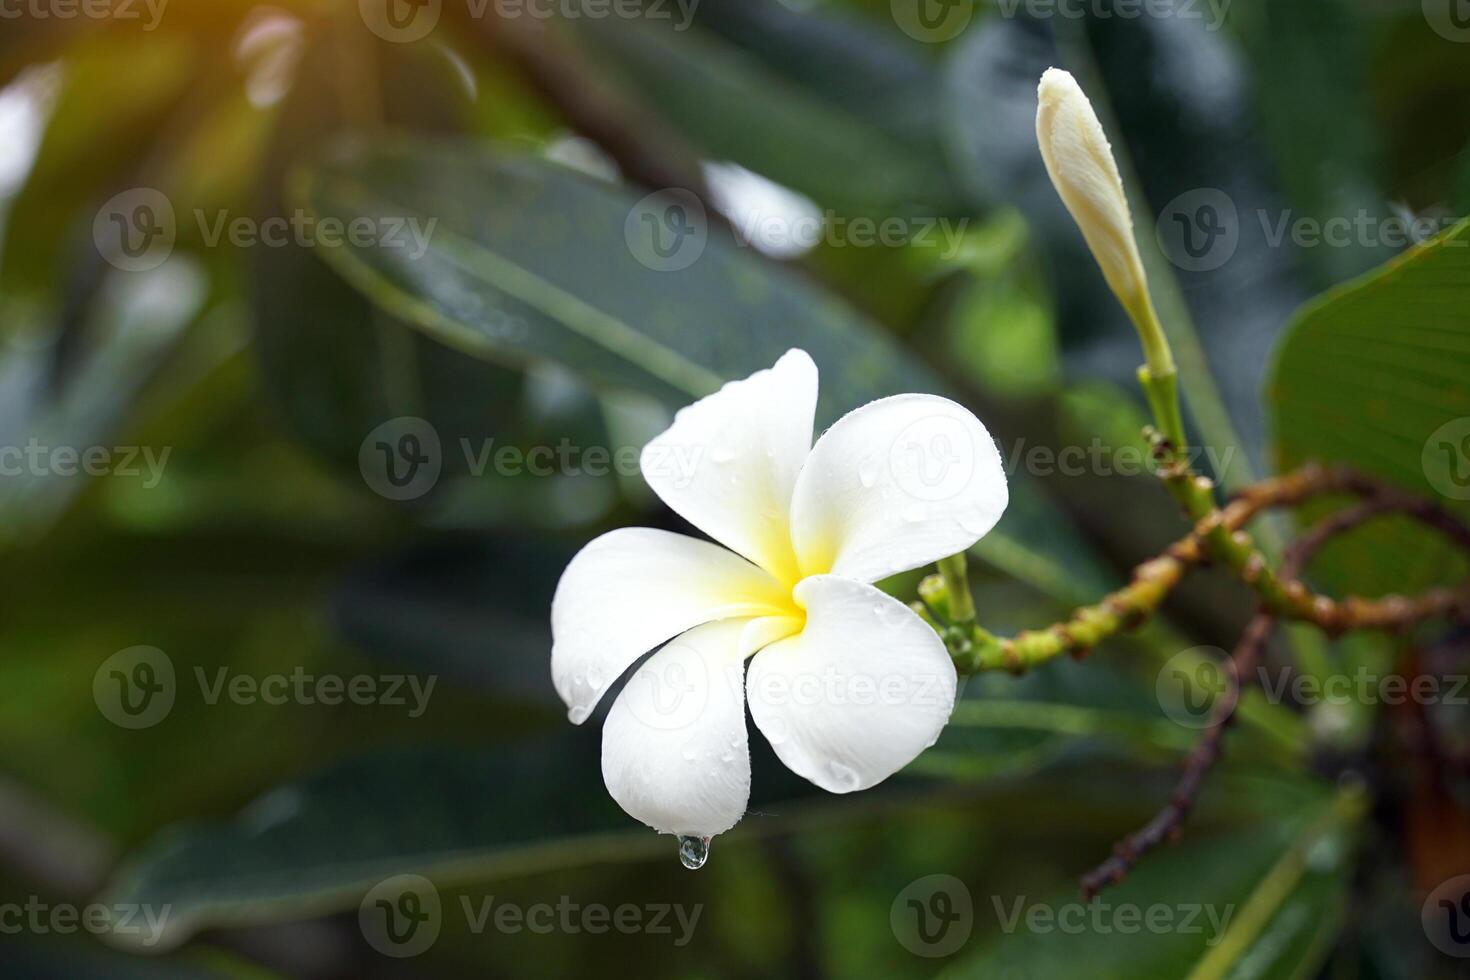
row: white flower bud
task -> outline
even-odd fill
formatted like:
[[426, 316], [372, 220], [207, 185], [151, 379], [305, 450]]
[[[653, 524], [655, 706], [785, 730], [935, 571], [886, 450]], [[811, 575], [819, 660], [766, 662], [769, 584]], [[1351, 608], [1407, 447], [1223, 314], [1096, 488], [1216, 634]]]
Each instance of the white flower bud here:
[[1147, 333], [1157, 323], [1149, 297], [1147, 282], [1133, 232], [1132, 217], [1112, 149], [1091, 104], [1071, 74], [1052, 67], [1041, 76], [1038, 92], [1037, 137], [1046, 169], [1063, 202], [1081, 230], [1107, 282], [1141, 330]]

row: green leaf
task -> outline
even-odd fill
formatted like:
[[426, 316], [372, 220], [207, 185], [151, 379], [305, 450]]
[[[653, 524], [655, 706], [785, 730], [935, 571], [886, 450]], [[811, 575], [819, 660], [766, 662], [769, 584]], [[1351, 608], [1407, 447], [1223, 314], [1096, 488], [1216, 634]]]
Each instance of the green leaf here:
[[[1463, 224], [1370, 274], [1324, 295], [1301, 311], [1287, 330], [1270, 374], [1269, 397], [1276, 461], [1284, 470], [1311, 459], [1351, 465], [1442, 502], [1460, 514], [1470, 516], [1466, 487], [1470, 476], [1470, 288], [1470, 223]], [[1462, 577], [1466, 565], [1440, 538], [1401, 520], [1377, 522], [1330, 545], [1318, 565], [1340, 586], [1368, 592], [1411, 591], [1431, 581]]]
[[[1058, 894], [1043, 902], [1008, 903], [999, 899], [983, 912], [999, 918], [1002, 931], [943, 975], [947, 980], [1002, 976], [1067, 976], [1085, 980], [1132, 976], [1282, 980], [1311, 977], [1329, 949], [1323, 941], [1336, 929], [1351, 870], [1352, 828], [1364, 808], [1359, 793], [1347, 791], [1327, 805], [1268, 825], [1197, 840], [1153, 854], [1141, 861], [1125, 882], [1103, 893], [1093, 906], [1083, 906], [1074, 892]], [[1170, 916], [1172, 928], [1148, 928], [1150, 909]], [[1028, 927], [1028, 913], [1039, 908], [1036, 927]], [[1017, 911], [1022, 914], [1006, 932], [1006, 925]]]
[[693, 27], [651, 18], [577, 20], [578, 38], [708, 157], [732, 160], [844, 213], [892, 215], [896, 209], [954, 209], [961, 199], [944, 168], [935, 112], [938, 78], [931, 63], [859, 19], [829, 11], [794, 12], [771, 0], [700, 3]]
[[[250, 291], [257, 344], [267, 388], [298, 437], [345, 472], [356, 473], [360, 446], [368, 433], [397, 416], [422, 417], [430, 422], [444, 447], [456, 446], [460, 437], [480, 439], [488, 421], [507, 417], [521, 392], [518, 374], [447, 348], [375, 308], [321, 260], [321, 251], [295, 241], [281, 247], [256, 246], [249, 254], [252, 270]], [[261, 221], [294, 219], [294, 204], [286, 199], [288, 173], [334, 138], [373, 131], [382, 123], [424, 132], [462, 131], [472, 102], [452, 64], [436, 46], [378, 43], [355, 22], [319, 33], [302, 58], [300, 75], [279, 114], [262, 171], [262, 200], [257, 216]], [[451, 477], [463, 455], [446, 451], [442, 458]], [[365, 87], [351, 80], [366, 72], [370, 83]]]
[[133, 855], [117, 873], [103, 902], [173, 908], [161, 946], [172, 947], [204, 927], [245, 925], [305, 917], [353, 906], [377, 881], [410, 870], [446, 885], [488, 877], [666, 851], [672, 856], [672, 843], [651, 833], [640, 833], [597, 784], [596, 738], [578, 731], [557, 740], [512, 745], [480, 753], [401, 749], [347, 763], [296, 784], [276, 789], [226, 823], [173, 830]]
[[[821, 417], [827, 421], [877, 395], [924, 389], [927, 377], [912, 358], [851, 310], [711, 230], [701, 253], [685, 268], [664, 273], [638, 261], [624, 228], [639, 229], [634, 199], [624, 191], [541, 159], [489, 151], [460, 142], [424, 140], [346, 153], [308, 173], [298, 183], [298, 200], [320, 217], [407, 217], [435, 223], [427, 253], [417, 258], [404, 249], [346, 247], [322, 250], [323, 256], [382, 306], [442, 340], [477, 355], [525, 364], [554, 360], [601, 386], [641, 391], [675, 408], [727, 381], [768, 366], [790, 347], [804, 347], [823, 370]], [[698, 237], [685, 240], [684, 247], [699, 249]]]
[[333, 617], [341, 635], [375, 658], [406, 664], [412, 670], [434, 674], [494, 695], [517, 698], [562, 710], [548, 670], [547, 652], [553, 647], [548, 611], [558, 579], [572, 556], [572, 548], [553, 540], [458, 538], [423, 547], [352, 573], [337, 593]]

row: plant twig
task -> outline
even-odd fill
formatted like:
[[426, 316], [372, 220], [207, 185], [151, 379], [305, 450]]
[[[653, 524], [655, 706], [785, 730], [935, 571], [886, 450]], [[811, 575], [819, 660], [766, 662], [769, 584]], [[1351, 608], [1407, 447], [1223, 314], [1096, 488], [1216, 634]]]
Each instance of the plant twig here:
[[[1165, 807], [1141, 829], [1120, 841], [1111, 857], [1081, 879], [1083, 901], [1089, 901], [1104, 888], [1121, 881], [1143, 856], [1182, 833], [1182, 826], [1195, 805], [1204, 780], [1220, 757], [1224, 736], [1234, 719], [1243, 681], [1249, 681], [1278, 622], [1278, 616], [1263, 607], [1249, 623], [1226, 665], [1230, 683], [1212, 706], [1210, 723], [1201, 739], [1188, 756], [1179, 782]], [[1404, 513], [1439, 528], [1462, 545], [1470, 545], [1470, 532], [1453, 517], [1445, 524], [1444, 513], [1434, 505], [1385, 487], [1374, 496], [1325, 518], [1288, 548], [1280, 574], [1294, 583], [1327, 542], [1383, 515]], [[1251, 506], [1263, 506], [1264, 498], [1257, 498]], [[1361, 484], [1361, 489], [1368, 490], [1372, 484]]]
[[[999, 638], [975, 627], [967, 649], [955, 652], [958, 669], [967, 672], [999, 669], [1020, 672], [1065, 654], [1083, 655], [1102, 641], [1138, 623], [1156, 611], [1190, 567], [1211, 560], [1222, 561], [1257, 592], [1263, 609], [1281, 617], [1313, 623], [1334, 635], [1350, 630], [1399, 629], [1431, 618], [1470, 614], [1470, 581], [1454, 588], [1437, 588], [1411, 598], [1393, 595], [1374, 599], [1350, 596], [1337, 600], [1311, 592], [1285, 565], [1280, 573], [1272, 570], [1243, 527], [1267, 509], [1295, 506], [1313, 497], [1345, 493], [1371, 499], [1374, 512], [1400, 512], [1444, 533], [1458, 545], [1470, 551], [1470, 528], [1437, 504], [1399, 490], [1352, 469], [1310, 465], [1292, 473], [1253, 484], [1223, 508], [1209, 510], [1192, 531], [1163, 554], [1136, 567], [1130, 583], [1098, 603], [1077, 609], [1069, 619], [1041, 630], [1025, 631], [1012, 638]], [[1345, 530], [1327, 528], [1319, 533], [1329, 537]], [[1192, 477], [1193, 482], [1209, 484], [1204, 478]]]
[[1250, 622], [1226, 665], [1231, 680], [1212, 707], [1211, 722], [1205, 733], [1187, 758], [1183, 773], [1166, 806], [1141, 829], [1126, 837], [1115, 846], [1113, 855], [1081, 879], [1081, 895], [1088, 902], [1104, 888], [1122, 881], [1141, 858], [1166, 841], [1176, 839], [1182, 831], [1182, 825], [1194, 807], [1205, 778], [1219, 758], [1225, 732], [1232, 722], [1240, 696], [1241, 678], [1250, 676], [1275, 628], [1276, 617], [1268, 613], [1258, 613]]

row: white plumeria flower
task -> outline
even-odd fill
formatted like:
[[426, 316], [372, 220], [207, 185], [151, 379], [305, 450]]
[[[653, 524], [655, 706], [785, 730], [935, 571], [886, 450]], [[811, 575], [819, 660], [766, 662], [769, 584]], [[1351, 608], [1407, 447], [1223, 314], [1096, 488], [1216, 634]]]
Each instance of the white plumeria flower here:
[[803, 350], [791, 350], [776, 363], [679, 411], [671, 427], [647, 445], [640, 460], [645, 480], [671, 509], [727, 547], [663, 530], [631, 528], [612, 531], [587, 544], [562, 575], [552, 605], [553, 680], [574, 724], [585, 721], [606, 691], [647, 651], [674, 638], [649, 658], [619, 694], [603, 726], [602, 770], [608, 790], [626, 812], [660, 832], [704, 840], [734, 827], [746, 810], [752, 780], [744, 704], [785, 765], [827, 791], [844, 793], [871, 787], [900, 769], [936, 740], [953, 708], [957, 679], [953, 664], [939, 635], [908, 607], [870, 584], [967, 549], [995, 525], [1008, 501], [1000, 454], [984, 426], [966, 408], [938, 396], [912, 393], [874, 401], [846, 415], [812, 444], [818, 382], [816, 365]]

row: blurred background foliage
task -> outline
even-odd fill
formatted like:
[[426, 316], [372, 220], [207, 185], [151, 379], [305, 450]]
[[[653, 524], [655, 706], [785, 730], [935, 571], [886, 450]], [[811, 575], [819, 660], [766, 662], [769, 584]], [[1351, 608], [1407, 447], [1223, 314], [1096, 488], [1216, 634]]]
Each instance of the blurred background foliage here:
[[[598, 723], [572, 731], [548, 682], [549, 597], [566, 559], [600, 530], [628, 524], [679, 527], [632, 474], [477, 475], [460, 445], [638, 448], [681, 405], [802, 345], [823, 370], [822, 425], [863, 401], [902, 390], [948, 392], [983, 416], [1013, 468], [1012, 511], [974, 553], [981, 621], [998, 632], [1040, 626], [1122, 582], [1128, 568], [1184, 531], [1156, 482], [1139, 468], [1056, 465], [1066, 446], [1142, 453], [1136, 341], [1042, 172], [1032, 132], [1036, 78], [1052, 63], [1077, 72], [1114, 134], [1162, 312], [1180, 359], [1202, 463], [1230, 487], [1314, 456], [1350, 462], [1434, 494], [1420, 451], [1434, 429], [1470, 411], [1470, 261], [1448, 247], [1376, 274], [1400, 250], [1371, 240], [1315, 249], [1275, 240], [1256, 219], [1465, 215], [1470, 193], [1470, 46], [1439, 34], [1417, 0], [1261, 0], [1185, 5], [1201, 16], [1122, 16], [1105, 0], [1084, 17], [1028, 16], [1026, 5], [976, 3], [963, 30], [939, 41], [905, 34], [888, 0], [702, 0], [667, 17], [533, 17], [447, 0], [427, 37], [402, 43], [366, 29], [371, 2], [169, 0], [157, 20], [26, 15], [0, 22], [0, 446], [141, 446], [170, 452], [159, 482], [28, 473], [1, 480], [0, 899], [168, 904], [176, 917], [166, 950], [117, 949], [79, 936], [0, 936], [6, 975], [84, 977], [583, 976], [617, 963], [648, 977], [1421, 977], [1458, 975], [1424, 938], [1418, 904], [1442, 880], [1470, 871], [1464, 766], [1423, 761], [1465, 758], [1464, 709], [1304, 716], [1255, 698], [1184, 842], [1151, 858], [1109, 902], [1225, 903], [1257, 913], [1217, 948], [1198, 935], [1005, 933], [1000, 904], [1069, 901], [1075, 879], [1161, 803], [1192, 739], [1155, 696], [1160, 664], [1187, 648], [1232, 645], [1250, 599], [1218, 574], [1191, 581], [1157, 624], [1033, 676], [973, 678], [942, 742], [889, 785], [855, 798], [821, 797], [754, 740], [755, 810], [695, 875], [606, 798], [597, 765]], [[357, 929], [358, 900], [386, 875], [427, 873], [445, 899], [703, 904], [695, 939], [681, 948], [659, 935], [473, 935], [452, 915], [432, 951], [404, 963], [375, 954]], [[192, 678], [222, 668], [244, 675], [405, 673], [439, 678], [429, 707], [206, 704]], [[1313, 572], [1323, 585], [1375, 594], [1464, 575], [1464, 563], [1412, 529], [1388, 522], [1330, 550]], [[259, 221], [302, 213], [344, 219], [416, 214], [438, 221], [428, 251], [230, 244], [209, 234], [216, 215]], [[138, 644], [166, 650], [181, 679], [176, 707], [161, 725], [130, 732], [108, 722], [91, 694], [101, 661]], [[935, 872], [958, 876], [975, 898], [974, 937], [942, 961], [912, 955], [889, 928], [890, 905], [909, 882]], [[367, 434], [402, 415], [428, 419], [442, 440], [444, 471], [431, 493], [404, 503], [376, 495], [358, 467]], [[1238, 249], [1220, 267], [1192, 272], [1164, 259], [1153, 228], [1169, 202], [1200, 187], [1221, 189], [1240, 211]], [[661, 273], [639, 260], [624, 227], [645, 194], [687, 188], [709, 207], [708, 246], [688, 269]], [[93, 236], [100, 208], [135, 187], [161, 191], [177, 216], [174, 250], [156, 269], [126, 272], [107, 262]], [[961, 232], [950, 250], [919, 242], [859, 247], [835, 234], [809, 248], [730, 234], [767, 215], [928, 222]], [[1464, 661], [1463, 635], [1332, 645], [1344, 666]], [[1342, 817], [1331, 777], [1349, 767], [1371, 782], [1369, 817]], [[1366, 273], [1369, 280], [1298, 312], [1312, 297]], [[1323, 641], [1292, 634], [1300, 655], [1324, 656]]]

